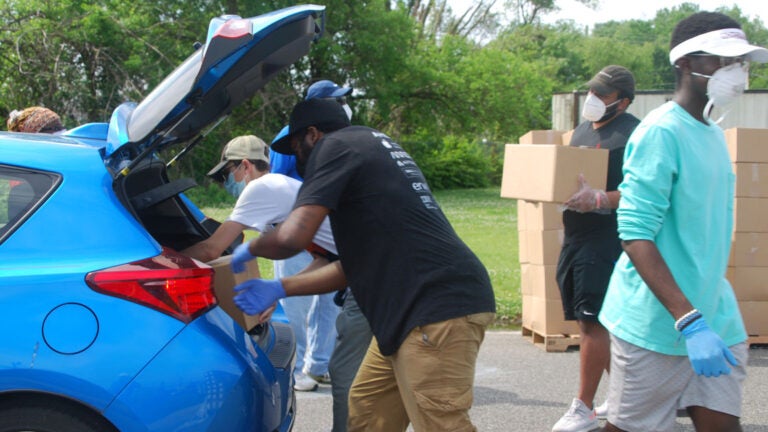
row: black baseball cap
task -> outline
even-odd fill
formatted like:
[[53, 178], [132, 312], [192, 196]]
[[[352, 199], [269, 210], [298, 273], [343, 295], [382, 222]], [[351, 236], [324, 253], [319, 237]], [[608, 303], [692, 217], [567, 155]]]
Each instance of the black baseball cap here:
[[635, 95], [635, 80], [633, 74], [627, 69], [621, 66], [615, 65], [609, 65], [604, 68], [595, 75], [586, 85], [595, 92], [601, 95], [607, 95], [615, 91], [619, 91], [619, 97], [624, 97], [628, 98], [632, 101]]
[[290, 155], [294, 154], [290, 144], [292, 136], [310, 126], [334, 130], [340, 129], [350, 125], [350, 121], [346, 113], [340, 104], [335, 99], [310, 99], [299, 102], [295, 105], [290, 115], [287, 134], [271, 144], [272, 150], [283, 154]]

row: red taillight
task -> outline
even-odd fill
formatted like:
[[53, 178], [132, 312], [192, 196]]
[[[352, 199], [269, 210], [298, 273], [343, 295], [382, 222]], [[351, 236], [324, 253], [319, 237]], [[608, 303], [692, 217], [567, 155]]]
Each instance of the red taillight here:
[[252, 30], [252, 24], [250, 20], [246, 19], [230, 19], [220, 26], [215, 33], [213, 37], [222, 37], [230, 39], [234, 39], [250, 35]]
[[86, 282], [93, 290], [145, 305], [170, 315], [184, 322], [188, 323], [217, 304], [212, 285], [213, 269], [209, 267], [200, 267], [199, 262], [169, 249], [164, 249], [162, 253], [156, 257], [89, 273], [86, 277]]

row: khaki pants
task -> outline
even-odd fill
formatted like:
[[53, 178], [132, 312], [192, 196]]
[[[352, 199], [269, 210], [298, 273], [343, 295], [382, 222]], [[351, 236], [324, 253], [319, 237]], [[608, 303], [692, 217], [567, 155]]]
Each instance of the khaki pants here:
[[375, 337], [371, 344], [350, 390], [348, 431], [352, 432], [363, 431], [405, 431], [410, 421], [415, 432], [438, 431], [476, 431], [469, 418], [469, 412], [473, 399], [473, 387], [476, 359], [486, 328], [494, 319], [494, 313], [480, 313], [414, 328], [409, 334], [396, 353], [391, 356], [384, 356], [380, 353]]

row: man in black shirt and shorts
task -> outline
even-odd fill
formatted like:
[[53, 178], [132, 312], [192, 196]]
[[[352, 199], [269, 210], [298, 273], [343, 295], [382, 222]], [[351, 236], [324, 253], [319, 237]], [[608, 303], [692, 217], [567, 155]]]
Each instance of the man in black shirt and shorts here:
[[316, 99], [299, 102], [291, 112], [288, 136], [271, 144], [275, 151], [297, 155], [297, 167], [305, 179], [289, 218], [275, 229], [236, 249], [231, 263], [235, 272], [256, 256], [282, 260], [307, 247], [326, 214], [330, 220], [340, 260], [312, 272], [275, 280], [250, 280], [236, 287], [240, 294], [234, 299], [246, 313], [256, 314], [284, 296], [329, 292], [349, 285], [375, 336], [350, 390], [349, 431], [405, 431], [410, 422], [416, 432], [442, 430], [475, 431], [469, 418], [476, 357], [486, 329], [495, 316], [495, 299], [487, 272], [477, 257], [456, 234], [434, 198], [418, 166], [402, 148], [384, 133], [366, 127], [352, 126], [340, 105], [334, 101]]
[[589, 92], [585, 101], [582, 114], [586, 120], [575, 129], [570, 142], [571, 146], [609, 149], [608, 175], [605, 191], [592, 189], [581, 177], [579, 191], [565, 203], [563, 218], [565, 235], [557, 270], [557, 279], [562, 297], [565, 319], [578, 321], [580, 332], [580, 388], [568, 411], [553, 427], [553, 432], [585, 432], [598, 428], [597, 415], [604, 416], [605, 406], [594, 409], [593, 402], [603, 371], [608, 369], [610, 361], [610, 334], [597, 320], [614, 266], [623, 249], [618, 235], [616, 215], [620, 194], [616, 189], [622, 180], [622, 164], [626, 142], [640, 120], [626, 112], [634, 97], [635, 83], [632, 73], [622, 66], [612, 65], [604, 68], [588, 82]]

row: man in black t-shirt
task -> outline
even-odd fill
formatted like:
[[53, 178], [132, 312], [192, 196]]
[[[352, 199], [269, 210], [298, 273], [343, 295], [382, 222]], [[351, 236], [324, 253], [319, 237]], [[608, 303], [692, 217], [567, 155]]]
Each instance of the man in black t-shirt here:
[[495, 311], [494, 295], [486, 269], [454, 231], [433, 196], [419, 167], [399, 145], [382, 132], [367, 127], [351, 126], [342, 108], [336, 102], [316, 99], [298, 103], [291, 114], [288, 136], [271, 144], [275, 151], [296, 155], [300, 172], [305, 179], [289, 218], [276, 229], [238, 248], [233, 255], [233, 270], [238, 271], [244, 262], [257, 256], [280, 260], [306, 247], [323, 218], [328, 214], [341, 260], [315, 271], [275, 281], [251, 280], [235, 288], [241, 293], [234, 299], [246, 313], [257, 313], [284, 296], [326, 292], [349, 285], [375, 336], [350, 391], [349, 431], [405, 430], [410, 422], [415, 431], [453, 430], [475, 430], [469, 418], [476, 357], [487, 326], [492, 322]]
[[565, 203], [563, 218], [565, 236], [557, 268], [557, 276], [566, 320], [578, 320], [580, 332], [580, 388], [568, 411], [553, 427], [553, 432], [578, 432], [595, 429], [599, 426], [597, 418], [605, 416], [606, 405], [594, 408], [593, 401], [604, 370], [608, 370], [610, 361], [610, 334], [597, 320], [614, 265], [622, 250], [618, 235], [616, 215], [620, 194], [616, 189], [621, 182], [624, 150], [627, 140], [640, 121], [626, 111], [634, 98], [635, 82], [631, 72], [622, 66], [611, 65], [604, 68], [588, 82], [589, 92], [585, 101], [582, 114], [586, 120], [577, 126], [571, 138], [570, 146], [609, 149], [608, 176], [605, 190], [594, 190], [580, 178], [580, 190]]

